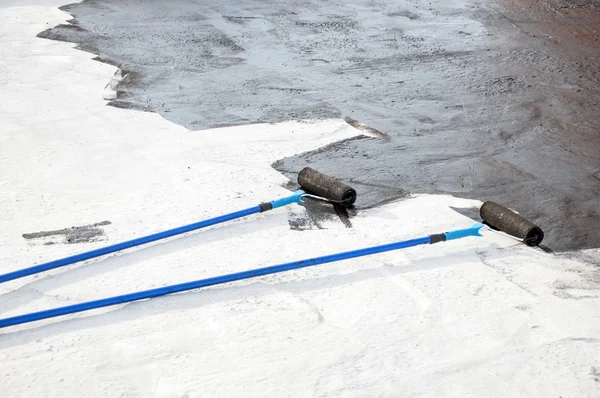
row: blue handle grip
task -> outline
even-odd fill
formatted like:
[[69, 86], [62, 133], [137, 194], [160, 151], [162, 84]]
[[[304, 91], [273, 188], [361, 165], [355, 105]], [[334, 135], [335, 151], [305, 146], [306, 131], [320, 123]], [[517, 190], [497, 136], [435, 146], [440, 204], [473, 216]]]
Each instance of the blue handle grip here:
[[[89, 310], [176, 293], [266, 275], [338, 261], [421, 245], [444, 241], [438, 239], [443, 234], [437, 234], [424, 237], [377, 246], [339, 253], [255, 269], [172, 285], [81, 303], [0, 319], [0, 328], [6, 327]], [[478, 223], [468, 228], [444, 233], [446, 240], [457, 239], [470, 236], [481, 236], [479, 230], [485, 225]], [[300, 201], [301, 191], [297, 191], [292, 197], [282, 198], [292, 204], [294, 200]]]
[[446, 232], [444, 232], [447, 241], [450, 240], [458, 239], [470, 236], [482, 236], [479, 230], [485, 226], [481, 223], [477, 223], [468, 228]]
[[301, 197], [307, 193], [302, 190], [297, 190], [290, 196], [274, 200], [270, 202], [272, 206], [273, 209], [280, 207], [282, 207], [292, 203], [296, 203], [300, 204], [303, 203]]
[[176, 228], [133, 239], [64, 258], [3, 274], [0, 274], [0, 283], [16, 279], [83, 261], [148, 243], [195, 230], [254, 214], [263, 211], [259, 205], [254, 207], [235, 212]]

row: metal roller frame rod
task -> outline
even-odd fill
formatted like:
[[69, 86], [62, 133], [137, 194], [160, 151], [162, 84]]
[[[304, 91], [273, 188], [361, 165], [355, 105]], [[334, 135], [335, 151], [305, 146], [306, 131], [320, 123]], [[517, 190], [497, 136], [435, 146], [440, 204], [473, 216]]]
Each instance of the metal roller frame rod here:
[[167, 295], [180, 292], [262, 276], [276, 273], [359, 257], [426, 244], [430, 244], [472, 236], [482, 236], [479, 232], [485, 225], [478, 223], [468, 228], [431, 235], [415, 239], [350, 251], [308, 259], [234, 273], [178, 284], [142, 291], [102, 299], [11, 317], [0, 320], [0, 328], [37, 321], [49, 318], [110, 306]]

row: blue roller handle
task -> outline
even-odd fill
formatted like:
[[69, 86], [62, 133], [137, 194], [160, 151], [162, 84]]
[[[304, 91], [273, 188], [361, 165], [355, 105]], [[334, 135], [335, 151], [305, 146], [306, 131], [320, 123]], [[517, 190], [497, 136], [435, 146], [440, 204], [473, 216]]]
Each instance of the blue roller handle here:
[[264, 204], [198, 222], [164, 231], [141, 237], [82, 253], [56, 260], [0, 275], [0, 283], [24, 277], [75, 263], [119, 251], [141, 245], [210, 226], [250, 215], [284, 206], [293, 203], [302, 203], [302, 196], [306, 193], [300, 189], [287, 197], [281, 198]]
[[327, 263], [384, 252], [401, 249], [424, 244], [431, 244], [447, 240], [463, 238], [469, 236], [481, 236], [479, 230], [485, 225], [481, 224], [476, 224], [469, 228], [414, 239], [350, 251], [261, 268], [178, 284], [91, 301], [7, 318], [0, 320], [0, 328], [26, 323], [69, 314], [135, 301], [216, 285], [271, 274]]

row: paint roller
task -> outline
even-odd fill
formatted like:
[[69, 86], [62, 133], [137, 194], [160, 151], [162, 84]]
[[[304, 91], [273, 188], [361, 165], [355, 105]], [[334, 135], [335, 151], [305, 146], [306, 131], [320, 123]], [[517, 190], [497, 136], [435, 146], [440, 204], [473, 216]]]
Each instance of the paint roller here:
[[355, 203], [357, 196], [356, 191], [351, 187], [336, 179], [309, 167], [305, 167], [298, 175], [297, 180], [300, 185], [306, 193], [305, 197], [310, 197], [318, 199], [323, 198], [330, 202], [339, 204], [345, 207], [350, 207]]
[[253, 207], [194, 223], [145, 236], [52, 261], [0, 275], [0, 283], [47, 271], [53, 269], [127, 249], [199, 229], [255, 214], [267, 211], [294, 203], [303, 204], [303, 198], [307, 197], [348, 207], [352, 206], [356, 199], [356, 191], [342, 182], [309, 167], [305, 167], [298, 175], [298, 182], [302, 189], [295, 192], [291, 195], [268, 202], [265, 202]]
[[520, 215], [497, 203], [492, 201], [485, 201], [480, 209], [480, 215], [484, 223], [495, 230], [499, 230], [507, 234], [520, 239], [526, 244], [530, 246], [539, 246], [544, 238], [544, 234], [542, 229]]

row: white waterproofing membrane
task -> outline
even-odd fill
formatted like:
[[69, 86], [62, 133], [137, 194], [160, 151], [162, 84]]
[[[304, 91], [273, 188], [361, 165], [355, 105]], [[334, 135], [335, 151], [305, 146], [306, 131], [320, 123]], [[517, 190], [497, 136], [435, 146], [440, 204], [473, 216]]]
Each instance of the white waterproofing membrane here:
[[[170, 397], [231, 396], [533, 396], [594, 397], [600, 395], [600, 252], [595, 250], [551, 255], [489, 230], [485, 235], [313, 267], [151, 300], [0, 329], [0, 397], [77, 397], [81, 396]], [[275, 160], [362, 134], [342, 120], [310, 121], [251, 125], [192, 132], [155, 114], [105, 106], [105, 87], [117, 68], [91, 60], [93, 55], [74, 49], [73, 44], [35, 38], [39, 32], [70, 18], [47, 1], [48, 6], [0, 7], [0, 273], [6, 272], [237, 210], [289, 194], [288, 179], [270, 166]], [[480, 206], [479, 201], [432, 195], [416, 196], [357, 213], [350, 228], [334, 218], [323, 223], [322, 229], [294, 230], [288, 225], [289, 214], [307, 211], [295, 205], [96, 260], [0, 284], [0, 318], [115, 295], [467, 227], [475, 222], [449, 208]], [[21, 235], [93, 224], [101, 232], [88, 242], [71, 244], [58, 238], [26, 239]]]

